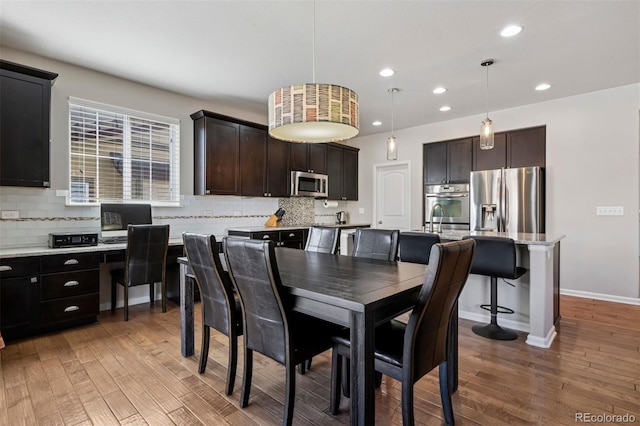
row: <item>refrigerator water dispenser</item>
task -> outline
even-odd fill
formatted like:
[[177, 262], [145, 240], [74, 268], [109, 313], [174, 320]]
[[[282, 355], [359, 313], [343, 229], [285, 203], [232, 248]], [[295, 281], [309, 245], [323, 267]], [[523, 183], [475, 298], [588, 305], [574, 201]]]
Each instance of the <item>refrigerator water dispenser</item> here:
[[497, 218], [496, 211], [497, 207], [496, 204], [481, 204], [481, 230], [497, 230]]

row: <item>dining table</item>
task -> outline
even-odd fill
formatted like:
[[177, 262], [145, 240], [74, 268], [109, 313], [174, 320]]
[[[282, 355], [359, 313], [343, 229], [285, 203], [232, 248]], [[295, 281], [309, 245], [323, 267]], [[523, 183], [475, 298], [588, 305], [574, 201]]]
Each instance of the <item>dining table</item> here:
[[[423, 282], [427, 265], [403, 262], [395, 262], [348, 256], [327, 254], [277, 246], [275, 250], [278, 270], [283, 284], [291, 293], [292, 310], [350, 328], [351, 345], [350, 394], [350, 425], [371, 425], [375, 423], [374, 353], [375, 326], [411, 310], [415, 304]], [[181, 273], [180, 286], [181, 344], [182, 356], [190, 356], [194, 354], [193, 308], [194, 280], [188, 278], [188, 260], [180, 257]], [[448, 373], [451, 392], [455, 392], [457, 385], [457, 307], [450, 328]]]

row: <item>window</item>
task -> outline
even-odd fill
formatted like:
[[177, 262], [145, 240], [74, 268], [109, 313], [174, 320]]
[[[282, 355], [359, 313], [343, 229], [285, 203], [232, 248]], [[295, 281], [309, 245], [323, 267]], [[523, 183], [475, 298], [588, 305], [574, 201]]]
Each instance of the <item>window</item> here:
[[69, 97], [70, 168], [69, 204], [93, 204], [103, 202], [146, 202], [156, 205], [179, 205], [179, 143], [180, 125], [179, 120]]

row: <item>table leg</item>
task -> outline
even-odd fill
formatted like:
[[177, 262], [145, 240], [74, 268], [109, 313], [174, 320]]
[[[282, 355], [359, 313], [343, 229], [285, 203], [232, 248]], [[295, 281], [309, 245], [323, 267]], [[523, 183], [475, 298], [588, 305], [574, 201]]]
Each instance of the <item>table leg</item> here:
[[194, 355], [194, 316], [193, 312], [194, 304], [194, 284], [193, 279], [188, 278], [187, 275], [188, 266], [184, 264], [180, 264], [180, 313], [181, 335], [181, 350], [182, 356], [187, 357]]
[[448, 382], [450, 393], [455, 393], [458, 386], [458, 304], [457, 301], [453, 309], [449, 333], [449, 343], [447, 359], [448, 375]]
[[373, 425], [375, 421], [374, 371], [374, 352], [375, 326], [372, 316], [364, 312], [352, 312], [350, 317], [351, 365], [350, 371], [351, 375], [350, 425]]

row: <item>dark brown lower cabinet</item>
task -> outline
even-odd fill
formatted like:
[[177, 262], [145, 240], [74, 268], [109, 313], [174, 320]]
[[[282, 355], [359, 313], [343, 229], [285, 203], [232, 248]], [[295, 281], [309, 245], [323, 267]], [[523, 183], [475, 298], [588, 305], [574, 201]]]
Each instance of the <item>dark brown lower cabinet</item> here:
[[5, 259], [0, 259], [0, 329], [4, 339], [12, 340], [35, 334], [85, 323], [95, 322], [99, 313], [99, 254], [75, 254]]
[[231, 236], [262, 240], [268, 240], [273, 241], [278, 246], [294, 248], [300, 249], [304, 249], [308, 232], [308, 228], [300, 228], [298, 229], [263, 231], [258, 231], [254, 232], [250, 231], [228, 230], [228, 235]]
[[37, 309], [39, 302], [39, 279], [38, 275], [39, 263], [38, 258], [18, 258], [14, 259], [0, 259], [0, 329], [4, 340], [9, 340], [32, 334], [37, 325], [38, 319]]

